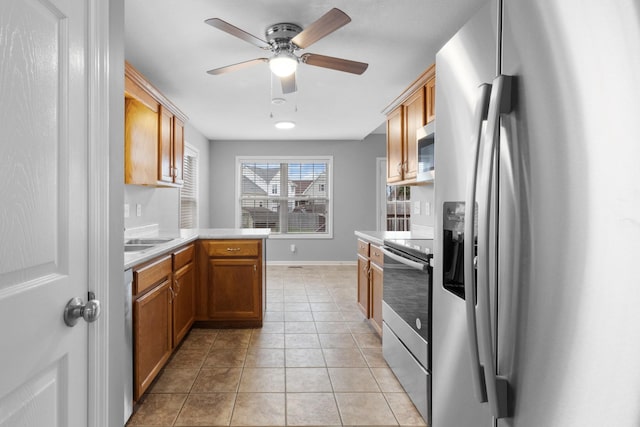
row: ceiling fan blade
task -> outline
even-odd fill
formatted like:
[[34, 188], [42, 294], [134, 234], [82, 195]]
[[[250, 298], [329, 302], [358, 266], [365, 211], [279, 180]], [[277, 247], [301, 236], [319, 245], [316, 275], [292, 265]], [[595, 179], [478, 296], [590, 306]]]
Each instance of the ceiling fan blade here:
[[258, 47], [266, 50], [270, 49], [270, 45], [265, 41], [221, 19], [217, 18], [212, 18], [205, 20], [205, 23], [236, 37], [241, 39]]
[[305, 64], [351, 73], [360, 75], [368, 68], [368, 64], [360, 62], [354, 61], [333, 57], [308, 53], [301, 56], [300, 58]]
[[302, 49], [306, 48], [319, 40], [350, 22], [351, 18], [339, 9], [334, 8], [311, 24], [291, 40], [295, 45]]
[[218, 75], [238, 70], [249, 67], [262, 62], [268, 62], [268, 58], [258, 58], [238, 63], [222, 67], [206, 71], [209, 74], [214, 75]]
[[281, 81], [282, 89], [283, 94], [287, 94], [292, 93], [297, 91], [296, 79], [295, 78], [295, 73], [293, 73], [289, 76], [283, 77], [280, 78]]

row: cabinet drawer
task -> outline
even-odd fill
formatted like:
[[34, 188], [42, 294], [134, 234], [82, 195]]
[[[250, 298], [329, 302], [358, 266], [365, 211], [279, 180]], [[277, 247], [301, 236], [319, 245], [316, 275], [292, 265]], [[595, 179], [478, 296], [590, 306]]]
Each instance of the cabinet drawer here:
[[369, 243], [363, 240], [359, 239], [358, 238], [357, 244], [358, 246], [357, 253], [365, 257], [369, 257]]
[[257, 257], [260, 252], [260, 241], [252, 240], [218, 240], [214, 241], [211, 241], [204, 244], [207, 253], [209, 257], [236, 257], [240, 256], [247, 257]]
[[173, 253], [173, 270], [176, 271], [194, 260], [194, 244], [189, 245], [184, 247], [180, 249]]
[[133, 288], [134, 295], [140, 294], [161, 281], [172, 273], [172, 260], [170, 254], [156, 259], [140, 267], [134, 268], [134, 290]]
[[382, 252], [379, 246], [378, 246], [371, 244], [370, 247], [370, 254], [369, 256], [371, 261], [379, 266], [383, 266], [384, 261], [384, 257]]

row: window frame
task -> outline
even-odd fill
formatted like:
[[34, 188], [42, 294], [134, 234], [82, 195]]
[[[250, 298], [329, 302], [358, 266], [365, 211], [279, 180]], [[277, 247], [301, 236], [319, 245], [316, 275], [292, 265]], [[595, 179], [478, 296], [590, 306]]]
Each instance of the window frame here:
[[[200, 188], [199, 181], [199, 165], [200, 161], [199, 154], [199, 150], [189, 144], [185, 140], [183, 156], [183, 163], [186, 159], [186, 157], [193, 157], [195, 160], [194, 189], [195, 189], [193, 198], [195, 209], [193, 213], [193, 228], [199, 228], [199, 206], [200, 202], [199, 195]], [[178, 220], [180, 228], [182, 228], [182, 203], [183, 195], [182, 193], [184, 186], [180, 188], [179, 195], [179, 216]]]
[[[317, 156], [236, 156], [235, 175], [235, 211], [234, 215], [235, 219], [235, 227], [241, 229], [242, 227], [242, 210], [241, 206], [242, 182], [242, 169], [241, 165], [244, 163], [286, 163], [290, 164], [295, 163], [324, 163], [327, 165], [326, 178], [326, 216], [326, 232], [322, 233], [292, 233], [272, 232], [269, 238], [280, 239], [333, 239], [333, 156], [329, 155], [319, 155]], [[266, 199], [271, 198], [271, 194], [267, 194]]]

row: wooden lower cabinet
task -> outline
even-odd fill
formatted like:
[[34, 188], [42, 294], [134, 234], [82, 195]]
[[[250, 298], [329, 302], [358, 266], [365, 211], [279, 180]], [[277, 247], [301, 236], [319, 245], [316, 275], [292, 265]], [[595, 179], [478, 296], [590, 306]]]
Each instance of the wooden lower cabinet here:
[[169, 359], [173, 350], [187, 334], [194, 322], [195, 314], [195, 265], [194, 260], [195, 246], [190, 244], [138, 266], [134, 268], [133, 302], [134, 374], [134, 400], [138, 400], [143, 394]]
[[382, 309], [383, 275], [383, 268], [374, 263], [371, 263], [370, 287], [371, 291], [371, 310], [370, 317], [372, 320], [372, 324], [379, 334], [381, 334], [382, 328]]
[[235, 327], [258, 327], [262, 326], [264, 308], [265, 280], [263, 256], [263, 240], [245, 240], [203, 240], [198, 242], [197, 249], [198, 278], [199, 284], [197, 293], [196, 320], [208, 326]]
[[133, 304], [134, 338], [134, 400], [138, 400], [146, 390], [169, 358], [172, 352], [172, 326], [171, 281], [167, 278], [143, 296], [136, 299]]
[[209, 260], [208, 312], [209, 318], [213, 320], [261, 320], [261, 288], [259, 280], [257, 259], [228, 259], [224, 258], [214, 259]]
[[[184, 248], [178, 253], [189, 252], [190, 257], [189, 262], [184, 265], [179, 266], [174, 273], [173, 282], [173, 347], [177, 346], [191, 329], [195, 319], [195, 269], [193, 260], [194, 248], [194, 244]], [[174, 254], [174, 270], [176, 264], [177, 254]]]
[[369, 310], [369, 259], [359, 254], [357, 258], [358, 277], [357, 284], [357, 300], [358, 306], [367, 319], [370, 315]]
[[357, 261], [357, 266], [358, 270], [357, 279], [357, 300], [358, 306], [367, 319], [371, 319], [371, 323], [374, 328], [380, 335], [382, 330], [382, 310], [383, 276], [383, 266], [384, 256], [379, 246], [358, 238]]

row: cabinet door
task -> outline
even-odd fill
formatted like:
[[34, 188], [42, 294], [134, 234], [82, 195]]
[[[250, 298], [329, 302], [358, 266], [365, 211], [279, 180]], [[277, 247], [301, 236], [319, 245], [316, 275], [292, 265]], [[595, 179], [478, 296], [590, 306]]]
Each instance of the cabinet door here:
[[360, 309], [367, 318], [369, 318], [369, 307], [370, 302], [369, 297], [369, 259], [358, 254], [357, 259], [358, 274], [357, 285], [357, 302]]
[[143, 103], [133, 98], [126, 97], [125, 102], [125, 152], [124, 179], [125, 184], [139, 184], [144, 185], [155, 184], [157, 179], [157, 164], [156, 160], [158, 145], [158, 113]]
[[134, 400], [138, 400], [149, 386], [171, 355], [172, 348], [171, 317], [171, 305], [170, 280], [165, 280], [152, 290], [136, 300], [133, 305], [134, 339]]
[[435, 106], [436, 108], [435, 99], [435, 77], [428, 81], [425, 86], [426, 94], [426, 122], [429, 123], [435, 119]]
[[173, 129], [173, 114], [161, 105], [160, 108], [159, 122], [158, 157], [158, 181], [172, 183], [173, 181], [172, 159], [173, 155], [172, 149]]
[[173, 286], [173, 333], [172, 337], [173, 347], [178, 345], [189, 331], [194, 322], [195, 314], [195, 271], [193, 263], [189, 263], [174, 273]]
[[403, 160], [403, 142], [404, 138], [403, 115], [403, 109], [401, 105], [397, 109], [390, 113], [387, 119], [387, 182], [389, 183], [401, 181], [403, 178], [403, 172], [402, 168]]
[[183, 185], [183, 171], [184, 149], [184, 123], [176, 117], [174, 117], [173, 134], [173, 180], [175, 184]]
[[379, 266], [377, 264], [371, 263], [371, 273], [370, 277], [371, 285], [371, 318], [373, 321], [373, 326], [377, 329], [378, 333], [381, 333], [382, 327], [382, 303], [383, 281], [383, 269]]
[[262, 310], [261, 267], [257, 258], [251, 259], [241, 259], [209, 258], [208, 305], [208, 315], [211, 320], [223, 320], [227, 321], [238, 320], [262, 320]]
[[404, 116], [405, 129], [404, 152], [404, 175], [403, 179], [412, 179], [416, 177], [417, 173], [417, 146], [416, 131], [426, 124], [425, 105], [425, 99], [424, 88], [421, 88], [404, 102], [403, 106], [405, 111]]

